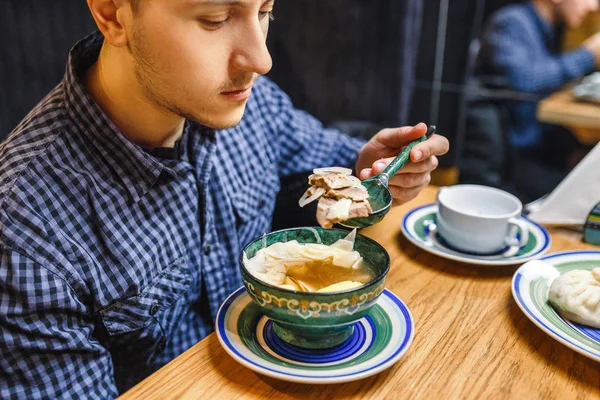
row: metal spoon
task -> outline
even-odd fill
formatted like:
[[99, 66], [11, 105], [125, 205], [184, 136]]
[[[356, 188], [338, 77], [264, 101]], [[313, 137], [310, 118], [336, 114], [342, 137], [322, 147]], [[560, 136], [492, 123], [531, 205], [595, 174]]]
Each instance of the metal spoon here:
[[375, 224], [382, 220], [391, 208], [393, 199], [388, 186], [389, 179], [395, 175], [410, 159], [410, 152], [415, 145], [428, 139], [434, 133], [436, 129], [435, 125], [431, 125], [424, 136], [409, 143], [401, 152], [385, 169], [382, 173], [362, 181], [362, 185], [366, 188], [369, 194], [369, 202], [373, 211], [368, 217], [360, 217], [349, 219], [338, 224], [351, 228], [364, 228]]

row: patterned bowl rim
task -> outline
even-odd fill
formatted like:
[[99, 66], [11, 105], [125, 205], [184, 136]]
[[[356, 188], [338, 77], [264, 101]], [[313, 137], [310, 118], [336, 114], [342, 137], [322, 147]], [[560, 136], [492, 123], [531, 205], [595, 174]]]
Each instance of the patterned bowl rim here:
[[[248, 248], [256, 242], [263, 240], [263, 236], [269, 236], [275, 234], [286, 232], [302, 230], [311, 230], [324, 229], [319, 227], [298, 227], [294, 228], [290, 228], [274, 231], [254, 239], [245, 246], [240, 253], [238, 260], [241, 270], [253, 280], [270, 289], [292, 294], [316, 296], [317, 298], [330, 296], [351, 294], [365, 289], [376, 284], [387, 276], [390, 268], [391, 260], [389, 254], [385, 248], [375, 240], [361, 234], [357, 232], [357, 235], [374, 245], [381, 250], [385, 257], [386, 261], [386, 265], [383, 271], [370, 281], [358, 287], [341, 291], [331, 292], [302, 292], [278, 287], [265, 282], [257, 278], [248, 271], [243, 261], [243, 256]], [[336, 228], [328, 229], [328, 230], [346, 233], [350, 231]]]

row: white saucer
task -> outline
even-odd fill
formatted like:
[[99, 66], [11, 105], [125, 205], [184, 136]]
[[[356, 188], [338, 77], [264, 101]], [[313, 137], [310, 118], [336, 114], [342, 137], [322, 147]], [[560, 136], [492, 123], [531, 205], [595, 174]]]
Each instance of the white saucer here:
[[499, 253], [488, 255], [479, 255], [466, 253], [450, 248], [437, 233], [436, 224], [436, 213], [438, 208], [435, 203], [415, 208], [404, 216], [401, 226], [401, 230], [405, 237], [415, 245], [426, 251], [444, 258], [465, 263], [483, 265], [511, 265], [523, 263], [540, 257], [550, 248], [551, 242], [550, 235], [546, 229], [523, 216], [522, 219], [528, 224], [529, 238], [527, 245], [521, 248], [515, 246], [506, 248]]

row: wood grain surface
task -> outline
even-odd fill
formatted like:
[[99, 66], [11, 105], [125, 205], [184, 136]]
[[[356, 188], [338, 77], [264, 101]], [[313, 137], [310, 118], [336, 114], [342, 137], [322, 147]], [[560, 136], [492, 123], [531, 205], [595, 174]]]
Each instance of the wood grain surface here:
[[[386, 286], [407, 304], [415, 318], [416, 331], [413, 343], [406, 354], [393, 366], [380, 374], [355, 382], [330, 385], [311, 385], [290, 383], [259, 375], [239, 364], [222, 349], [216, 337], [212, 334], [123, 395], [121, 399], [293, 399], [422, 399], [583, 399], [600, 398], [600, 365], [557, 342], [534, 325], [519, 309], [511, 296], [511, 278], [518, 266], [488, 267], [472, 266], [446, 260], [422, 251], [411, 244], [400, 234], [400, 222], [403, 215], [414, 207], [435, 201], [436, 188], [430, 186], [414, 201], [392, 210], [381, 223], [362, 232], [380, 242], [390, 254], [393, 263]], [[580, 234], [552, 229], [552, 252], [574, 249], [600, 249], [582, 242]]]
[[595, 144], [600, 141], [600, 105], [577, 101], [571, 91], [571, 87], [569, 86], [541, 101], [538, 106], [537, 113], [537, 119], [542, 122], [551, 123], [561, 125], [571, 130], [580, 142], [584, 144]]

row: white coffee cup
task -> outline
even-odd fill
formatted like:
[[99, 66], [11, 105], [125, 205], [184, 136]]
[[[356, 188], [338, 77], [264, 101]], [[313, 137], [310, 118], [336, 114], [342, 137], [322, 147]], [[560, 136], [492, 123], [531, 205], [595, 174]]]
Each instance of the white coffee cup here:
[[439, 234], [449, 245], [457, 250], [477, 254], [489, 254], [499, 252], [507, 246], [526, 246], [529, 237], [527, 225], [520, 217], [522, 210], [522, 204], [516, 196], [499, 189], [478, 185], [457, 185], [453, 186], [440, 188], [437, 198], [438, 209], [437, 218], [437, 230]]

